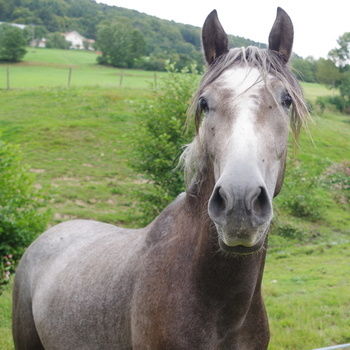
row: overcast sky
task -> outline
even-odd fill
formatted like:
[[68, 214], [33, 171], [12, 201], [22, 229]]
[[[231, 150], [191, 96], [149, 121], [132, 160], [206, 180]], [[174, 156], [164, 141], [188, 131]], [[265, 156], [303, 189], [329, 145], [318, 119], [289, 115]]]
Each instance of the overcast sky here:
[[331, 49], [337, 46], [336, 39], [345, 32], [350, 32], [350, 0], [334, 0], [330, 1], [314, 0], [264, 0], [219, 0], [213, 1], [203, 0], [199, 1], [183, 0], [164, 1], [154, 0], [96, 0], [99, 2], [132, 9], [162, 18], [201, 27], [207, 15], [215, 8], [218, 12], [219, 18], [226, 32], [235, 35], [266, 43], [272, 25], [276, 14], [277, 5], [281, 7], [290, 15], [293, 22], [295, 34], [293, 51], [304, 57], [311, 55], [316, 58], [325, 57]]

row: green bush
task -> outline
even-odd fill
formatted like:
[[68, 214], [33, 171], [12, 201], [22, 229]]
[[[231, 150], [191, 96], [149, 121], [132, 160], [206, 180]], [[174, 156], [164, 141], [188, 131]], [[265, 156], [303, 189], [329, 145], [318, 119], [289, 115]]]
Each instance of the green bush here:
[[346, 113], [349, 111], [350, 107], [350, 102], [347, 101], [344, 97], [339, 95], [340, 96], [326, 96], [318, 97], [316, 100], [316, 105], [318, 106], [322, 113], [323, 113], [326, 108], [333, 109], [335, 108], [338, 111], [342, 113]]
[[17, 148], [13, 146], [0, 141], [0, 259], [10, 254], [16, 260], [21, 256], [24, 250], [33, 240], [39, 233], [43, 232], [47, 225], [49, 217], [49, 212], [45, 207], [47, 198], [43, 196], [41, 192], [35, 188], [33, 175], [28, 172], [28, 168], [22, 164], [22, 158]]
[[304, 218], [313, 221], [318, 220], [322, 218], [322, 208], [320, 205], [320, 197], [319, 193], [321, 189], [321, 185], [317, 176], [312, 176], [304, 169], [300, 166], [288, 166], [286, 174], [286, 179], [284, 183], [283, 194], [276, 199], [277, 204], [288, 210], [290, 214], [296, 217]]
[[273, 240], [277, 236], [289, 241], [301, 242], [305, 240], [307, 237], [307, 232], [306, 234], [298, 228], [293, 225], [294, 224], [286, 223], [282, 223], [279, 218], [278, 214], [277, 214], [272, 223], [269, 235]]
[[177, 72], [173, 65], [168, 67], [168, 76], [163, 80], [155, 98], [152, 102], [148, 101], [139, 107], [142, 124], [140, 131], [136, 137], [135, 157], [130, 165], [148, 180], [149, 186], [145, 187], [144, 191], [137, 194], [140, 199], [141, 207], [144, 214], [143, 222], [148, 222], [153, 218], [172, 200], [184, 189], [183, 172], [176, 166], [183, 146], [191, 140], [193, 136], [191, 132], [185, 132], [185, 125], [188, 107], [199, 77], [191, 72], [195, 71], [195, 67]]
[[26, 44], [26, 39], [24, 34], [22, 30], [16, 27], [6, 24], [2, 24], [0, 27], [0, 61], [18, 62], [22, 59], [26, 52], [25, 48]]

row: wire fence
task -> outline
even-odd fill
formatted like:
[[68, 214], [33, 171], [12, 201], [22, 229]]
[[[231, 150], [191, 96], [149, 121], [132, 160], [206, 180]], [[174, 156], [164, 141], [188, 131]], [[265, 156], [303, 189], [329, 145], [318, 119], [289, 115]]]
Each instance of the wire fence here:
[[61, 67], [53, 65], [42, 66], [28, 65], [22, 65], [0, 65], [0, 89], [22, 89], [42, 87], [66, 87], [93, 86], [127, 88], [146, 89], [157, 89], [160, 81], [165, 73], [161, 72], [149, 72], [133, 70], [119, 70], [114, 68], [98, 67], [93, 66], [89, 67]]

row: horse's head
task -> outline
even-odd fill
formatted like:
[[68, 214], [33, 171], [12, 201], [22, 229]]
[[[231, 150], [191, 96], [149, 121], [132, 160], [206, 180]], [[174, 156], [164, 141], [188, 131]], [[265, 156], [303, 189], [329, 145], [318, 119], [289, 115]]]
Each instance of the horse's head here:
[[[209, 201], [208, 212], [217, 229], [220, 247], [224, 250], [235, 253], [247, 254], [260, 249], [263, 245], [272, 216], [272, 198], [278, 194], [282, 186], [286, 157], [290, 118], [294, 126], [306, 111], [299, 85], [287, 65], [292, 50], [293, 36], [293, 28], [291, 20], [285, 11], [278, 7], [277, 16], [269, 37], [269, 48], [265, 50], [252, 47], [229, 50], [227, 46], [228, 40], [215, 11], [211, 12], [205, 21], [202, 34], [205, 57], [208, 64], [208, 69], [202, 80], [199, 90], [194, 100], [198, 125], [198, 134], [188, 149], [186, 163], [196, 160], [197, 164], [209, 163], [214, 175], [215, 184]], [[207, 171], [203, 169], [195, 169], [196, 175], [192, 176], [192, 183], [198, 181], [199, 173]], [[197, 161], [201, 156], [203, 161]]]

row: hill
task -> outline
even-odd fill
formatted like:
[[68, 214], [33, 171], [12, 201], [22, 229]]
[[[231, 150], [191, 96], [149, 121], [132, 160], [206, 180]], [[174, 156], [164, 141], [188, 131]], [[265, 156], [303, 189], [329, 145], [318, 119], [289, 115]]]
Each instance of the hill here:
[[[146, 45], [146, 55], [164, 58], [171, 58], [175, 61], [180, 59], [202, 62], [200, 50], [200, 28], [193, 26], [165, 20], [136, 11], [114, 6], [110, 6], [103, 4], [98, 4], [91, 0], [0, 0], [0, 21], [42, 26], [50, 32], [64, 32], [76, 30], [88, 38], [96, 39], [97, 27], [103, 22], [119, 21], [121, 23], [129, 23], [143, 35]], [[229, 39], [231, 47], [238, 47], [252, 45], [263, 47], [266, 45], [241, 37], [230, 35]]]

